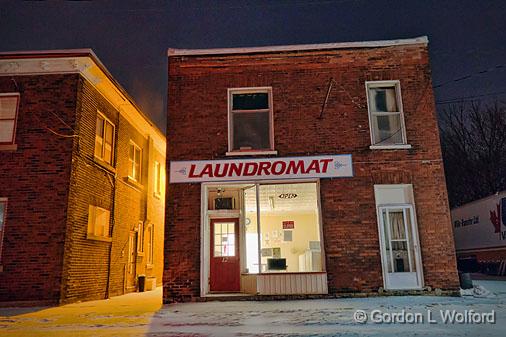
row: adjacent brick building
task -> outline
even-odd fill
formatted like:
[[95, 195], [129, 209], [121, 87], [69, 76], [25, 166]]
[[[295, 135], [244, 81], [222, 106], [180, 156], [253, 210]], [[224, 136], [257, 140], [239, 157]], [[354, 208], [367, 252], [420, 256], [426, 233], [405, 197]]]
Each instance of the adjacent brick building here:
[[101, 299], [137, 290], [137, 275], [147, 275], [147, 288], [161, 284], [163, 264], [163, 230], [165, 194], [165, 137], [143, 113], [90, 50], [65, 50], [61, 51], [0, 53], [0, 222], [0, 301], [55, 304], [82, 300]]
[[167, 160], [170, 176], [166, 201], [164, 292], [164, 302], [193, 300], [233, 293], [248, 295], [329, 295], [358, 292], [429, 291], [437, 289], [448, 292], [458, 289], [454, 245], [439, 140], [426, 37], [402, 40], [246, 48], [187, 50], [169, 49]]

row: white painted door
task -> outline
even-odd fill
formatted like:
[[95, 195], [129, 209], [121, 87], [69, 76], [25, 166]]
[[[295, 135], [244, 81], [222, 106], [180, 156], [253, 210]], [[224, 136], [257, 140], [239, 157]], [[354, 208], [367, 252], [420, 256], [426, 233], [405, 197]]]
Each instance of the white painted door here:
[[422, 286], [422, 270], [417, 228], [415, 221], [413, 209], [411, 205], [393, 205], [389, 206], [383, 206], [378, 209], [379, 214], [380, 239], [384, 284], [386, 289], [420, 289]]

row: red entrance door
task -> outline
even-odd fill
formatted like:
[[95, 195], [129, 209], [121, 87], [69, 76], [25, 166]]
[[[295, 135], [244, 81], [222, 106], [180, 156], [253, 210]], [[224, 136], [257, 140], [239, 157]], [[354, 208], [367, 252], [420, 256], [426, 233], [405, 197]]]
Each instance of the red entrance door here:
[[240, 292], [240, 270], [239, 247], [239, 222], [237, 218], [235, 219], [211, 219], [211, 225], [210, 280], [210, 291], [221, 292]]

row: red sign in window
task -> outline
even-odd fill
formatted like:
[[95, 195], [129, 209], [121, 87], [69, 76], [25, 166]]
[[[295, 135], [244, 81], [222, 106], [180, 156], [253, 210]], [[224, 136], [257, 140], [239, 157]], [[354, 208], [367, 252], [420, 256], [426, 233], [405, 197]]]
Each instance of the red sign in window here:
[[294, 221], [283, 221], [282, 223], [283, 229], [294, 229]]

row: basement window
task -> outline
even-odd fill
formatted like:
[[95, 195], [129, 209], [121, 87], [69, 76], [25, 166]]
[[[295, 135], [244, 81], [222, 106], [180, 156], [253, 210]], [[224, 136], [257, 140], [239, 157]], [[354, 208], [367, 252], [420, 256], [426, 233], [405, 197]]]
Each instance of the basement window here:
[[114, 124], [103, 115], [99, 112], [97, 112], [96, 134], [95, 141], [95, 157], [100, 159], [108, 164], [113, 165], [114, 141], [115, 128]]
[[375, 81], [373, 82], [366, 82], [367, 96], [371, 137], [371, 148], [407, 148], [411, 147], [407, 143], [402, 104], [401, 98], [400, 81]]
[[272, 90], [269, 86], [265, 88], [254, 88], [232, 89], [228, 89], [229, 111], [229, 154], [233, 155], [242, 154], [249, 154], [259, 152], [263, 153], [268, 152], [274, 152], [273, 121], [272, 98]]
[[15, 145], [15, 139], [17, 119], [19, 102], [20, 97], [19, 93], [0, 93], [0, 146], [5, 145]]

